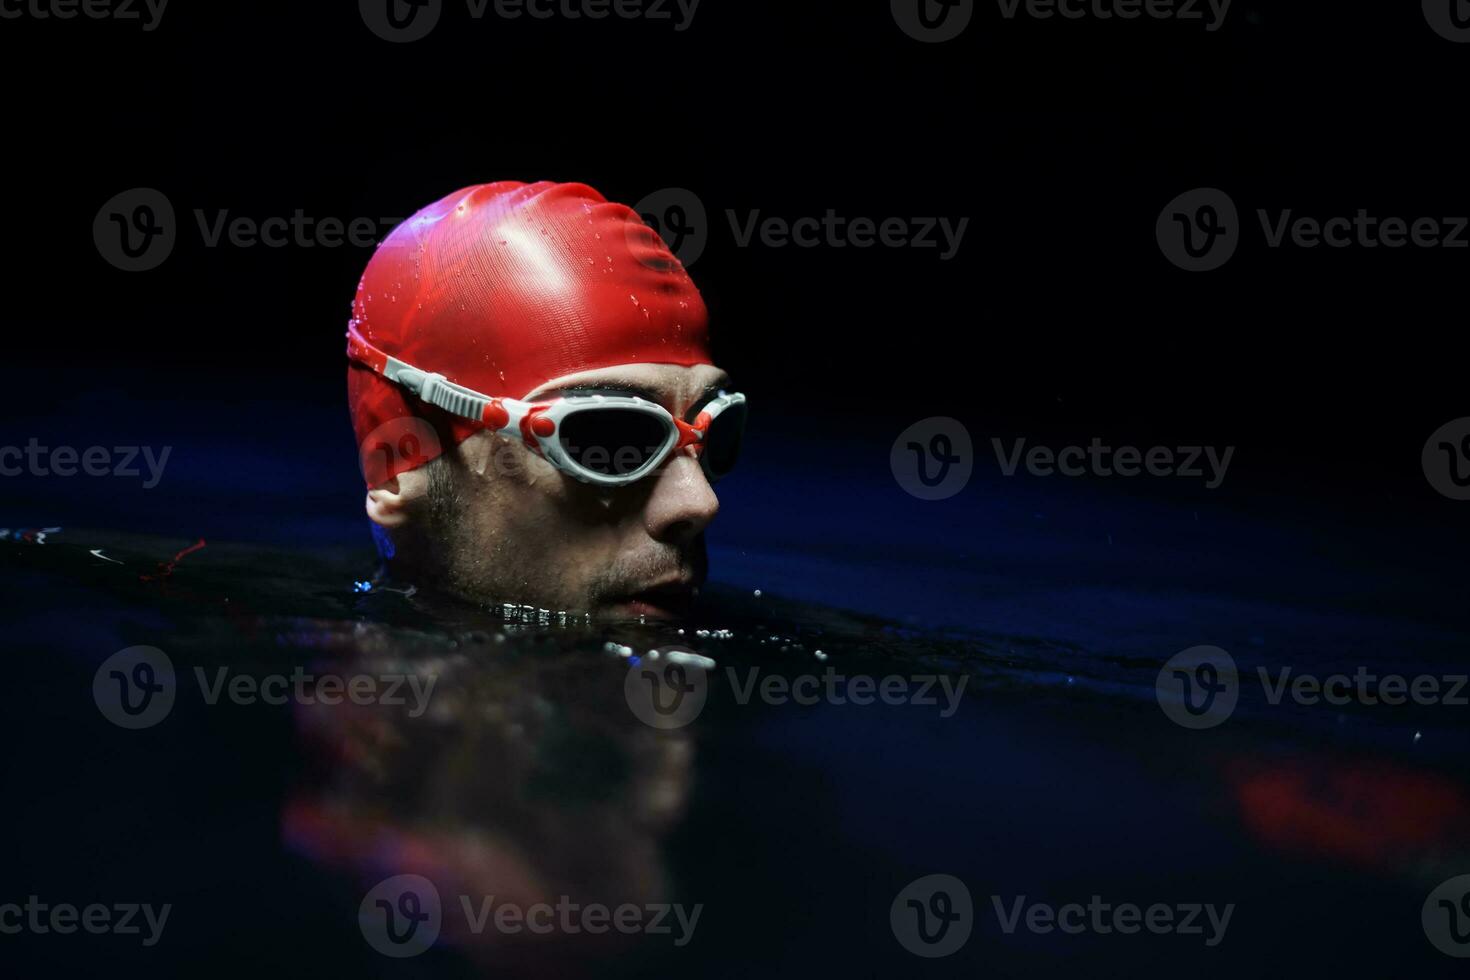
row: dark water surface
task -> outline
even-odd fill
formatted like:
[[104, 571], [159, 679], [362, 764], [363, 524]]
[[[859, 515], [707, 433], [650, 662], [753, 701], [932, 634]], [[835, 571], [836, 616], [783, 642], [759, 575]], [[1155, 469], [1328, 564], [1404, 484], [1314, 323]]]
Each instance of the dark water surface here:
[[[698, 621], [676, 626], [539, 622], [366, 586], [369, 555], [62, 529], [43, 536], [12, 530], [1, 547], [13, 663], [6, 892], [77, 904], [128, 901], [173, 906], [157, 945], [108, 936], [26, 935], [7, 945], [54, 976], [119, 969], [151, 975], [418, 976], [628, 975], [1095, 976], [1282, 974], [1424, 976], [1463, 972], [1427, 942], [1420, 909], [1438, 883], [1470, 871], [1470, 790], [1463, 765], [1470, 734], [1463, 707], [1270, 704], [1259, 683], [1244, 679], [1235, 714], [1211, 730], [1189, 731], [1166, 718], [1154, 691], [1163, 662], [1178, 649], [1161, 614], [1159, 642], [1127, 652], [1042, 636], [912, 625], [716, 584]], [[1351, 636], [1358, 648], [1336, 650], [1344, 669], [1371, 646], [1383, 671], [1463, 673], [1462, 639], [1442, 627], [1406, 619], [1295, 614], [1222, 597], [1226, 619], [1274, 623], [1272, 636], [1231, 648], [1243, 678], [1287, 662], [1327, 673], [1334, 659], [1291, 649], [1294, 633]], [[1203, 912], [1200, 934], [1005, 930], [1013, 908], [1093, 901], [1234, 908], [1216, 943]], [[474, 929], [460, 898], [480, 903], [701, 908], [686, 935], [669, 912], [669, 935]], [[443, 908], [440, 940], [420, 956], [395, 960], [374, 950], [358, 917], [370, 890], [404, 873], [432, 880]], [[942, 960], [915, 957], [897, 939], [890, 907], [912, 881], [936, 873], [962, 880], [974, 905], [969, 942]], [[176, 673], [174, 706], [154, 725], [129, 732], [108, 720], [93, 682], [105, 659], [136, 644], [163, 650]], [[628, 674], [667, 664], [673, 647], [714, 662], [673, 654], [704, 700], [698, 711], [652, 726]], [[329, 705], [309, 694], [327, 677], [400, 678], [400, 696]], [[245, 691], [268, 677], [312, 677], [281, 705], [213, 689], [221, 672]], [[855, 678], [888, 679], [895, 703], [853, 703]], [[822, 695], [803, 705], [779, 694], [799, 678]]]

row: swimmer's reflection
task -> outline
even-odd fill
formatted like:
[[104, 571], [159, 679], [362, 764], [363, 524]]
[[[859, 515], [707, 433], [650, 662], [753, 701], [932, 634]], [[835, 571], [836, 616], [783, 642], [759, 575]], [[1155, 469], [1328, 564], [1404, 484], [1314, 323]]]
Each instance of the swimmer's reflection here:
[[[670, 886], [661, 842], [684, 811], [691, 779], [692, 742], [683, 730], [660, 731], [638, 719], [624, 696], [623, 663], [585, 650], [596, 642], [583, 638], [577, 650], [512, 652], [515, 646], [478, 633], [448, 652], [439, 640], [362, 624], [335, 639], [345, 656], [331, 672], [385, 678], [413, 674], [421, 690], [433, 684], [426, 704], [299, 703], [295, 708], [308, 775], [283, 814], [286, 843], [325, 867], [348, 873], [362, 896], [396, 875], [419, 875], [433, 883], [442, 912], [441, 941], [507, 965], [523, 958], [544, 971], [550, 962], [568, 968], [641, 944], [672, 944], [681, 929], [669, 914], [669, 935], [639, 935], [650, 907], [680, 902]], [[417, 897], [384, 894], [393, 928], [403, 934], [426, 913]], [[577, 910], [597, 906], [623, 916], [586, 927]]]

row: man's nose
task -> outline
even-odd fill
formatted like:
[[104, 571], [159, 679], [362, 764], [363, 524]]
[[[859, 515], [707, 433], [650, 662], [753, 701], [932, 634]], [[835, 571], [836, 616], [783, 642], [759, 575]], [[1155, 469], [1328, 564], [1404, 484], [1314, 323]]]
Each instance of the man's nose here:
[[685, 544], [700, 534], [713, 520], [719, 509], [719, 501], [698, 460], [685, 450], [672, 455], [668, 462], [654, 478], [655, 482], [646, 506], [645, 519], [649, 533], [654, 539], [674, 544]]

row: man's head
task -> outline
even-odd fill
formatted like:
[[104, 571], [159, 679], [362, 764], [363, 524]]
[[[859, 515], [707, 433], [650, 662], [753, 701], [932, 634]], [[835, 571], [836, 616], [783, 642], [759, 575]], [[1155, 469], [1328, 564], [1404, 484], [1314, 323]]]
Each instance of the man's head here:
[[719, 507], [709, 479], [738, 436], [728, 378], [709, 362], [705, 305], [681, 264], [636, 213], [579, 184], [501, 182], [464, 189], [424, 209], [399, 227], [377, 250], [360, 283], [349, 333], [349, 397], [368, 487], [367, 512], [386, 538], [385, 554], [416, 579], [473, 599], [622, 616], [681, 612], [706, 571], [703, 532]]

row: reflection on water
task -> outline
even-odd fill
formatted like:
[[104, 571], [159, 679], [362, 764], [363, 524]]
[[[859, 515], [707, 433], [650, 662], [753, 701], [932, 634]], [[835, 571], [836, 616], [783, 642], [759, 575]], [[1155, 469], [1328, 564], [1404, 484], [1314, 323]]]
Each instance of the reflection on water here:
[[632, 939], [616, 932], [574, 937], [487, 928], [475, 935], [459, 897], [494, 897], [495, 903], [525, 909], [573, 895], [578, 905], [640, 906], [672, 901], [662, 842], [686, 808], [696, 749], [687, 731], [660, 732], [639, 722], [606, 678], [618, 667], [581, 652], [592, 640], [582, 629], [564, 636], [527, 636], [477, 630], [451, 639], [365, 624], [318, 632], [311, 638], [333, 657], [321, 669], [379, 678], [411, 672], [434, 682], [428, 709], [415, 718], [409, 705], [297, 705], [298, 730], [312, 767], [285, 808], [283, 823], [286, 842], [324, 865], [358, 875], [365, 890], [392, 874], [417, 874], [432, 880], [445, 904], [444, 937], [455, 944], [487, 948], [496, 963], [533, 962], [547, 946], [574, 947], [578, 956], [603, 956]]
[[[1174, 726], [1154, 700], [1156, 677], [1173, 649], [1109, 658], [1039, 638], [940, 633], [714, 588], [699, 621], [680, 624], [595, 624], [442, 602], [414, 590], [367, 588], [356, 556], [311, 555], [53, 529], [43, 541], [11, 537], [6, 578], [34, 602], [31, 639], [87, 672], [124, 645], [149, 644], [167, 652], [179, 681], [165, 749], [202, 764], [221, 735], [256, 758], [240, 792], [275, 799], [280, 866], [329, 882], [309, 921], [345, 924], [322, 955], [386, 972], [370, 929], [399, 931], [429, 912], [420, 897], [374, 892], [400, 876], [420, 876], [435, 892], [437, 941], [424, 963], [452, 974], [577, 975], [689, 969], [721, 975], [806, 972], [824, 963], [859, 972], [920, 972], [933, 966], [897, 943], [888, 915], [897, 894], [925, 874], [963, 880], [975, 898], [974, 932], [946, 969], [1033, 972], [1157, 965], [1178, 954], [1194, 973], [1236, 972], [1268, 951], [1298, 965], [1323, 963], [1320, 944], [1280, 951], [1293, 938], [1402, 920], [1381, 961], [1443, 967], [1417, 929], [1420, 894], [1470, 867], [1470, 804], [1463, 772], [1464, 720], [1444, 710], [1315, 712], [1244, 695], [1233, 719], [1208, 733]], [[1085, 900], [1094, 893], [1142, 903], [1191, 899], [1239, 905], [1230, 933], [1205, 962], [1181, 935], [1128, 945], [1116, 937], [1009, 934], [990, 919], [991, 895]], [[134, 819], [147, 824], [184, 818], [144, 801]], [[94, 611], [68, 633], [55, 625], [74, 610]], [[284, 677], [277, 705], [262, 697], [272, 677]]]

